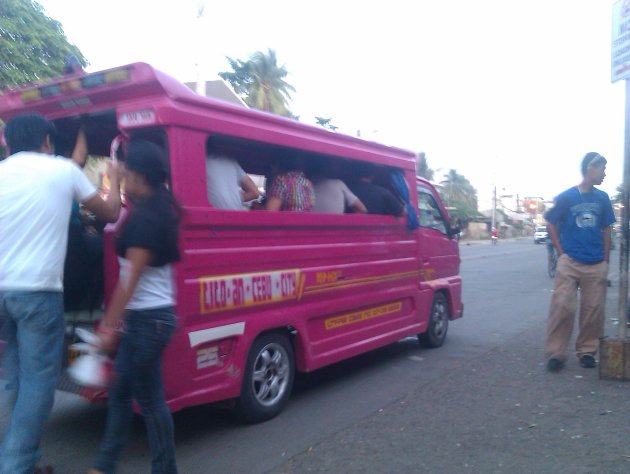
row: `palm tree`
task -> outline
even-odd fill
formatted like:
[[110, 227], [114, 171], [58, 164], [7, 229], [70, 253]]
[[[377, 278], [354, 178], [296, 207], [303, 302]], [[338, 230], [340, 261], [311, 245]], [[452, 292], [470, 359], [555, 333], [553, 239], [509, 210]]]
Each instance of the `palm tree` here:
[[291, 97], [289, 92], [295, 92], [295, 88], [284, 80], [288, 73], [284, 65], [278, 66], [275, 51], [269, 49], [267, 54], [259, 51], [253, 54], [248, 61], [236, 60], [226, 57], [234, 72], [223, 72], [218, 75], [230, 83], [237, 94], [241, 96], [247, 105], [253, 108], [289, 117], [294, 117], [288, 106]]

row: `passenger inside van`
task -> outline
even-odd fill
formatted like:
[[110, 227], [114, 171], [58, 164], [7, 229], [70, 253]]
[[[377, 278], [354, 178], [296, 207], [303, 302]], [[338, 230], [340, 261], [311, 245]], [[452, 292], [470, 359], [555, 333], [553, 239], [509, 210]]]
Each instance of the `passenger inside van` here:
[[312, 182], [305, 175], [303, 169], [303, 160], [299, 157], [282, 156], [278, 161], [271, 184], [268, 189], [266, 199], [265, 210], [279, 211], [311, 211], [315, 202], [315, 195]]
[[[103, 279], [103, 238], [100, 233], [103, 229], [104, 224], [98, 225], [82, 212], [78, 202], [73, 202], [69, 226], [67, 249], [64, 265], [64, 307], [66, 311], [78, 311], [82, 309], [93, 311], [99, 307], [102, 299]], [[76, 132], [76, 140], [72, 140], [73, 133], [60, 133], [56, 139], [56, 154], [72, 159], [80, 168], [84, 168], [88, 155], [88, 143], [85, 129], [82, 124]]]
[[360, 199], [352, 193], [346, 184], [340, 179], [335, 178], [332, 176], [338, 176], [337, 165], [331, 161], [326, 159], [320, 159], [309, 167], [309, 175], [313, 183], [315, 195], [315, 203], [312, 209], [313, 212], [341, 214], [347, 211], [358, 213], [367, 213], [367, 209]]
[[244, 206], [243, 203], [249, 202], [259, 198], [260, 193], [255, 183], [245, 172], [236, 160], [218, 151], [214, 148], [211, 137], [206, 144], [206, 168], [207, 190], [208, 198], [213, 207], [220, 209], [243, 210]]
[[405, 208], [400, 200], [388, 189], [373, 182], [376, 169], [371, 163], [356, 163], [353, 168], [355, 175], [355, 179], [347, 184], [350, 189], [364, 204], [369, 214], [383, 214], [397, 216], [402, 216], [406, 214]]

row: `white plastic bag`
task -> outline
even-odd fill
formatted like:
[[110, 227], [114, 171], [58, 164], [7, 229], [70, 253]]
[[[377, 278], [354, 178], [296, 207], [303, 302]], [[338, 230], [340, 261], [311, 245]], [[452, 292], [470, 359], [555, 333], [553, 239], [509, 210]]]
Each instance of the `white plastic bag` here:
[[112, 363], [110, 358], [100, 352], [99, 338], [94, 334], [82, 328], [77, 328], [76, 331], [77, 336], [86, 342], [73, 344], [72, 349], [76, 350], [81, 354], [73, 364], [68, 369], [68, 373], [73, 380], [80, 385], [84, 386], [102, 388], [108, 387], [111, 379], [112, 369]]

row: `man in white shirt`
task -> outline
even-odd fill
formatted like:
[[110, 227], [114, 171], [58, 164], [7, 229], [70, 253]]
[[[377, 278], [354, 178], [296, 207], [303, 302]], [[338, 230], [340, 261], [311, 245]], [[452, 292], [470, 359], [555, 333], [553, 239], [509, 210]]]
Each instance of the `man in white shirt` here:
[[234, 159], [221, 155], [212, 153], [208, 155], [206, 159], [206, 170], [208, 198], [213, 207], [220, 209], [243, 210], [243, 202], [248, 202], [258, 198], [260, 193], [254, 182]]
[[342, 214], [348, 209], [355, 213], [367, 213], [367, 209], [358, 197], [352, 193], [345, 183], [341, 179], [322, 178], [314, 181], [315, 203], [311, 212], [316, 212]]
[[367, 209], [360, 199], [353, 193], [349, 189], [345, 182], [334, 177], [341, 174], [341, 168], [338, 162], [330, 160], [324, 158], [320, 158], [310, 164], [308, 171], [309, 176], [312, 180], [315, 194], [315, 202], [311, 211], [325, 213], [342, 214], [347, 211], [355, 213], [367, 213]]
[[0, 321], [2, 325], [2, 337], [5, 341], [4, 368], [7, 390], [11, 390], [14, 403], [9, 423], [0, 446], [0, 474], [32, 473], [39, 456], [39, 445], [44, 425], [54, 401], [54, 393], [63, 357], [63, 340], [65, 329], [62, 278], [72, 200], [80, 201], [100, 219], [107, 222], [116, 222], [120, 209], [120, 180], [118, 167], [112, 163], [107, 170], [112, 185], [107, 201], [103, 200], [78, 166], [71, 161], [53, 155], [55, 126], [39, 114], [23, 114], [7, 122], [4, 132], [10, 157], [0, 162]]

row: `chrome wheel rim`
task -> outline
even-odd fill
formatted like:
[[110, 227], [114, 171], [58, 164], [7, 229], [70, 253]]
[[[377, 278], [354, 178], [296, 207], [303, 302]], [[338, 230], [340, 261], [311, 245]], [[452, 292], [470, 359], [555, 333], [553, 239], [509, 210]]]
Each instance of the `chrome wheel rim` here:
[[439, 300], [434, 303], [433, 311], [432, 313], [433, 331], [434, 335], [438, 338], [443, 338], [447, 330], [447, 326], [448, 322], [446, 304], [443, 300]]
[[252, 385], [253, 392], [256, 399], [260, 404], [268, 407], [274, 405], [282, 398], [286, 391], [289, 383], [290, 370], [288, 353], [282, 345], [275, 343], [269, 343], [259, 353], [255, 360], [253, 372]]

